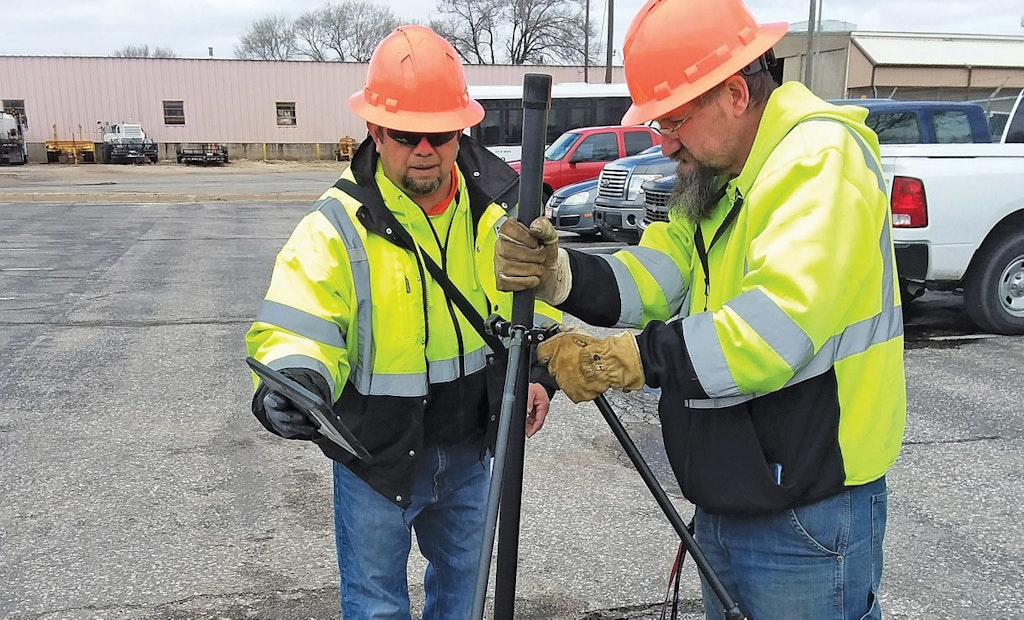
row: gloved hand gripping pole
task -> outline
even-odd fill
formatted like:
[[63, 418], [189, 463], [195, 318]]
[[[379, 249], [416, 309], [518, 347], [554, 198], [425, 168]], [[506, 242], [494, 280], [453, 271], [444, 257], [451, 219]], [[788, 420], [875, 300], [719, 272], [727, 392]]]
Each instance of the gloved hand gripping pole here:
[[[499, 506], [501, 511], [496, 574], [494, 612], [494, 620], [512, 620], [513, 615], [518, 554], [526, 412], [529, 373], [537, 331], [533, 330], [535, 294], [532, 289], [513, 292], [512, 319], [507, 335], [511, 337], [497, 439], [486, 508], [486, 517], [473, 604], [473, 618], [480, 619], [483, 615]], [[527, 227], [540, 214], [543, 191], [543, 155], [552, 80], [549, 74], [525, 74], [522, 100], [524, 109], [518, 211], [517, 219]]]

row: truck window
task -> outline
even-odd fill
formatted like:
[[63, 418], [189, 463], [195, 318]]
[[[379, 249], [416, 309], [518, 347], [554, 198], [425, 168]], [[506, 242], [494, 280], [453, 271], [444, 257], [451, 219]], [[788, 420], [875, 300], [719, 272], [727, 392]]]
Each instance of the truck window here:
[[23, 99], [13, 100], [4, 99], [0, 108], [0, 111], [10, 114], [20, 116], [22, 128], [24, 130], [28, 128], [28, 122], [25, 110], [25, 103]]
[[1018, 105], [1017, 109], [1014, 116], [1010, 121], [1010, 125], [1006, 137], [1005, 143], [1024, 143], [1024, 105]]
[[878, 136], [880, 144], [916, 144], [921, 142], [921, 133], [916, 114], [911, 112], [881, 112], [877, 113], [870, 113], [865, 122]]
[[610, 161], [618, 158], [618, 151], [616, 135], [612, 133], [601, 133], [591, 135], [584, 139], [576, 149], [574, 156], [579, 157], [578, 161], [584, 162]]
[[958, 110], [945, 110], [932, 113], [933, 129], [938, 143], [969, 143], [974, 141], [970, 121], [966, 112]]
[[635, 155], [645, 150], [653, 145], [651, 132], [645, 130], [643, 131], [629, 131], [624, 134], [625, 151], [627, 156]]

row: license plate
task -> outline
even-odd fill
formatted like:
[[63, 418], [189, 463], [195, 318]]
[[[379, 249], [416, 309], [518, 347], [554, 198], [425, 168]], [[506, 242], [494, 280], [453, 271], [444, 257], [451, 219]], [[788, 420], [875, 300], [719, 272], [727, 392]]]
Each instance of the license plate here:
[[545, 217], [549, 218], [549, 219], [554, 217], [554, 211], [552, 207], [547, 206], [544, 213]]

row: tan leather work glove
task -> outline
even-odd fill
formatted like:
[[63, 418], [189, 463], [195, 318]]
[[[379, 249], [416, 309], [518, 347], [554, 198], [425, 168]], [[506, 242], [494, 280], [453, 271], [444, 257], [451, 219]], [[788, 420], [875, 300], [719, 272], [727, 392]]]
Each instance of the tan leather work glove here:
[[571, 288], [571, 276], [567, 251], [558, 247], [558, 234], [547, 218], [538, 216], [528, 229], [514, 218], [507, 219], [499, 229], [498, 237], [495, 247], [495, 276], [498, 289], [504, 291], [518, 291], [534, 288], [537, 299], [556, 305], [565, 301]]
[[581, 330], [573, 330], [557, 334], [537, 347], [537, 356], [540, 361], [547, 364], [549, 373], [554, 376], [559, 386], [572, 401], [577, 402], [590, 401], [610, 388], [636, 390], [644, 387], [645, 379], [637, 343], [634, 334], [627, 332], [604, 338], [597, 338]]

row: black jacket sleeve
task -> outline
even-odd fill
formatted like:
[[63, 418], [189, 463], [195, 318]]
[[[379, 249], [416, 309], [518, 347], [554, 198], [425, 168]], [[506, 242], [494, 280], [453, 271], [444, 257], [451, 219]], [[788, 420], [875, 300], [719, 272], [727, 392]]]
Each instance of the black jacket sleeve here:
[[568, 253], [572, 278], [572, 288], [566, 300], [557, 307], [591, 325], [600, 326], [612, 326], [617, 323], [621, 312], [620, 296], [611, 267], [606, 261], [596, 256], [569, 249]]
[[705, 399], [709, 398], [700, 383], [695, 371], [682, 331], [682, 321], [678, 319], [669, 322], [651, 321], [637, 338], [637, 342], [647, 386], [663, 388], [663, 397], [670, 392], [675, 399]]

